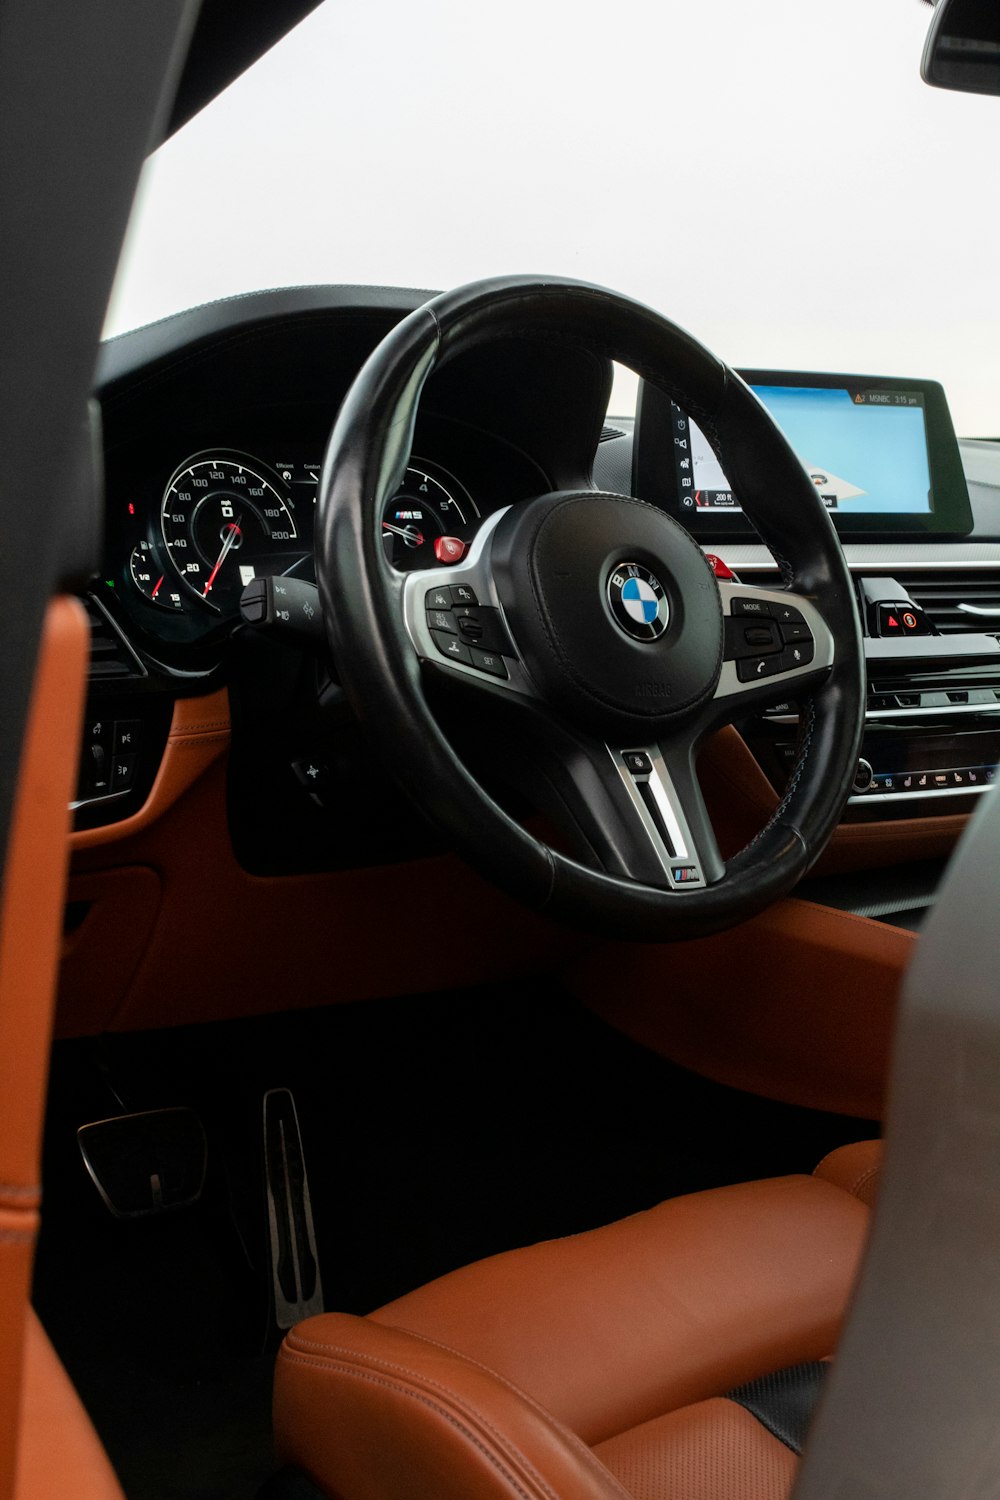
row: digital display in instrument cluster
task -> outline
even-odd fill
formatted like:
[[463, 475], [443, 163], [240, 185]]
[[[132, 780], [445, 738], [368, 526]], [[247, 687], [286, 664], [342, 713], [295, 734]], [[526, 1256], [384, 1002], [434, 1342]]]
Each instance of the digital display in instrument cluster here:
[[[116, 592], [133, 616], [159, 636], [204, 635], [214, 623], [236, 618], [243, 589], [260, 576], [294, 575], [313, 582], [316, 515], [321, 466], [320, 456], [283, 453], [269, 462], [242, 451], [222, 446], [200, 450], [183, 459], [156, 488], [132, 487], [111, 522], [120, 539], [114, 547], [121, 560], [104, 580], [105, 589]], [[414, 456], [374, 522], [380, 526], [387, 562], [400, 571], [437, 565], [442, 547], [460, 555], [475, 534], [480, 511], [464, 486], [441, 466]]]
[[165, 556], [182, 586], [198, 603], [216, 611], [232, 613], [245, 586], [259, 576], [275, 576], [290, 572], [312, 546], [315, 483], [309, 495], [295, 497], [291, 468], [277, 474], [244, 454], [210, 450], [186, 460], [169, 479], [160, 507], [160, 528]]

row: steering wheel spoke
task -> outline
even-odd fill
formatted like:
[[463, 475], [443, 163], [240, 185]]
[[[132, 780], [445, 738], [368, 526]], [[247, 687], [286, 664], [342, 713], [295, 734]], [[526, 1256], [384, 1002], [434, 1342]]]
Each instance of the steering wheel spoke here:
[[732, 583], [719, 583], [725, 630], [722, 668], [711, 707], [715, 722], [727, 721], [752, 708], [808, 690], [831, 671], [837, 654], [834, 637], [814, 599], [786, 590], [771, 591]]
[[680, 740], [608, 750], [633, 811], [657, 860], [663, 883], [669, 890], [691, 891], [720, 881], [725, 870], [694, 768], [690, 746]]
[[504, 689], [530, 697], [534, 691], [510, 633], [496, 587], [491, 566], [492, 538], [506, 509], [491, 514], [481, 528], [472, 547], [461, 564], [409, 573], [403, 587], [403, 610], [406, 632], [419, 659], [456, 677], [468, 685]]

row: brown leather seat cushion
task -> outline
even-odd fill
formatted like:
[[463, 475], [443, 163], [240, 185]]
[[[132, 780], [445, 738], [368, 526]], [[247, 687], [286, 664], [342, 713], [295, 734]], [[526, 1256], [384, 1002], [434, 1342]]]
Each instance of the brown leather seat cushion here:
[[604, 1229], [507, 1253], [456, 1271], [363, 1318], [326, 1314], [291, 1330], [278, 1357], [274, 1414], [280, 1455], [341, 1500], [408, 1500], [434, 1493], [437, 1499], [643, 1496], [678, 1493], [690, 1496], [785, 1495], [795, 1458], [739, 1406], [715, 1399], [744, 1381], [833, 1352], [870, 1217], [859, 1200], [821, 1178], [790, 1176], [674, 1199]]

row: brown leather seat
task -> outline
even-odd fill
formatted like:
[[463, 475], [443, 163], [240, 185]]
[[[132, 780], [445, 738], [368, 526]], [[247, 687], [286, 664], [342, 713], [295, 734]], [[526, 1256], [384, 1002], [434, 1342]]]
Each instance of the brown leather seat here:
[[866, 1234], [869, 1210], [841, 1184], [871, 1179], [878, 1143], [866, 1143], [828, 1156], [819, 1175], [773, 1179], [678, 1198], [604, 1228], [500, 1255], [456, 1271], [362, 1318], [328, 1313], [292, 1329], [279, 1354], [274, 1395], [278, 1455], [340, 1500], [622, 1500], [683, 1496], [685, 1500], [781, 1500], [791, 1486], [797, 1462], [793, 1449], [729, 1392], [789, 1367], [813, 1366], [832, 1354]]

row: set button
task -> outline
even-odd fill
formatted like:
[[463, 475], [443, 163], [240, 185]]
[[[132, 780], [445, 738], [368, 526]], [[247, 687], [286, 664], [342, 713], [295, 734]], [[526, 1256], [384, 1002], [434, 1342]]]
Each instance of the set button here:
[[472, 646], [470, 649], [473, 666], [490, 675], [504, 680], [508, 679], [509, 674], [502, 656], [496, 653], [484, 651]]

